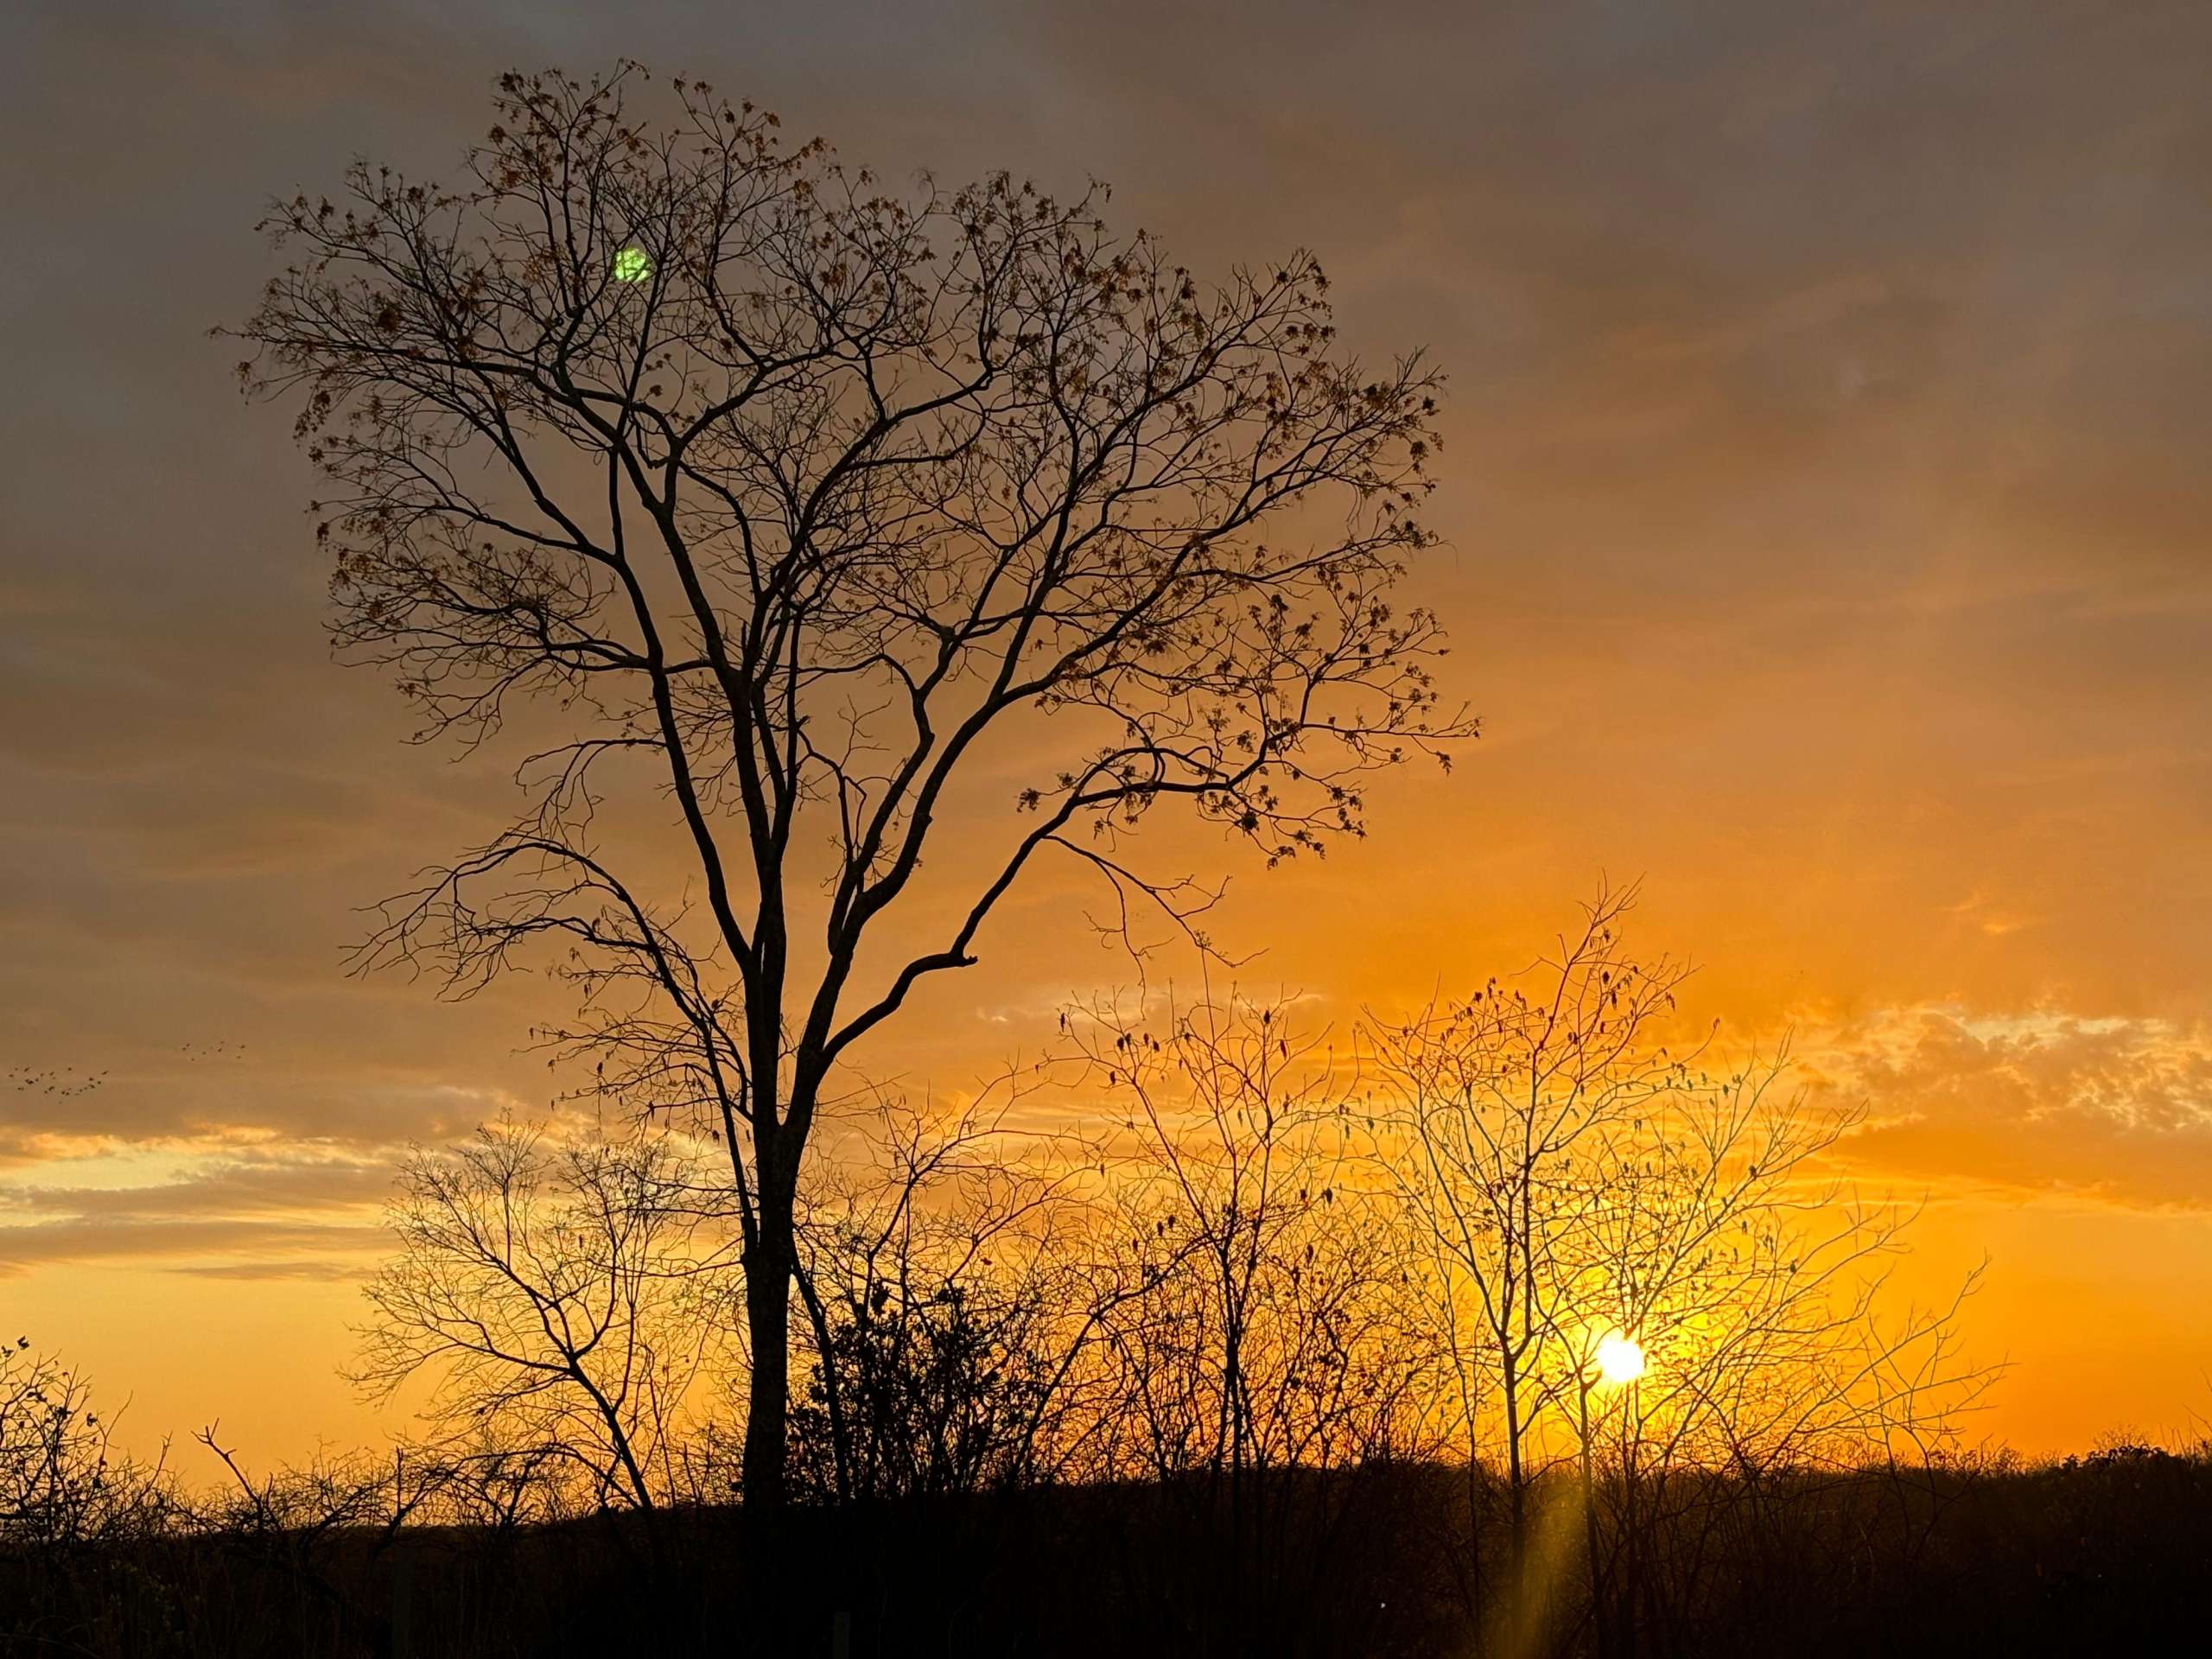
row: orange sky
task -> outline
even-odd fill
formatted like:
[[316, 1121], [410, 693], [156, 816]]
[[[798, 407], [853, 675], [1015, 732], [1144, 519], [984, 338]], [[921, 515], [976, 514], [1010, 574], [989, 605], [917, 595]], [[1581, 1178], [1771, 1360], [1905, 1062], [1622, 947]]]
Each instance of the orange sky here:
[[[1417, 584], [1454, 626], [1452, 682], [1488, 725], [1452, 780], [1412, 771], [1377, 792], [1373, 838], [1317, 867], [1268, 874], [1238, 864], [1220, 932], [1338, 1019], [1520, 963], [1605, 873], [1646, 879], [1640, 937], [1705, 963], [1696, 1000], [1746, 1045], [1793, 1028], [1808, 1080], [1868, 1099], [1876, 1127], [1853, 1146], [1863, 1180], [1934, 1198], [1910, 1272], [1933, 1288], [1990, 1252], [1974, 1346], [2015, 1360], [1988, 1427], [2037, 1452], [2212, 1413], [2212, 14], [2194, 4], [1326, 6], [424, 4], [30, 5], [0, 27], [10, 257], [0, 267], [0, 1065], [109, 1072], [96, 1093], [0, 1092], [0, 1322], [86, 1363], [141, 1442], [212, 1420], [261, 1458], [381, 1432], [335, 1377], [394, 1148], [546, 1097], [543, 1069], [515, 1052], [544, 983], [519, 980], [465, 1007], [339, 971], [363, 906], [486, 826], [504, 774], [403, 747], [408, 718], [373, 675], [330, 666], [321, 639], [322, 579], [299, 512], [313, 486], [278, 416], [239, 408], [207, 325], [239, 317], [268, 265], [251, 226], [268, 193], [326, 187], [357, 151], [435, 172], [482, 126], [489, 78], [509, 63], [600, 66], [622, 53], [753, 96], [887, 172], [1027, 168], [1051, 188], [1111, 179], [1116, 211], [1201, 269], [1308, 243], [1330, 268], [1346, 334], [1381, 348], [1425, 340], [1453, 377], [1434, 521], [1451, 543]], [[1040, 1034], [1062, 999], [1116, 979], [1058, 875], [1028, 887], [983, 937], [983, 966], [933, 986], [869, 1058], [955, 1090]]]

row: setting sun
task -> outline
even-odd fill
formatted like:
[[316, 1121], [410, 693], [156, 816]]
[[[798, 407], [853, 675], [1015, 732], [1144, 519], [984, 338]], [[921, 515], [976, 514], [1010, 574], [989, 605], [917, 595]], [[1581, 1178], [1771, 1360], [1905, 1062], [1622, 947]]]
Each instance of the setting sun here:
[[1646, 1370], [1645, 1356], [1639, 1344], [1622, 1333], [1616, 1332], [1608, 1335], [1599, 1343], [1595, 1357], [1601, 1382], [1609, 1387], [1624, 1386], [1641, 1377]]

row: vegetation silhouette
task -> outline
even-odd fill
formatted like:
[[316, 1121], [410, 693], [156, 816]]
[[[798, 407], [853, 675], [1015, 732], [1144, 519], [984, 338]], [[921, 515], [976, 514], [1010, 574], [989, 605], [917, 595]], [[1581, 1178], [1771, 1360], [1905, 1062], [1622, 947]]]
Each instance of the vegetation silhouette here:
[[[200, 1437], [233, 1479], [217, 1498], [105, 1457], [104, 1439], [9, 1433], [13, 1491], [63, 1494], [11, 1535], [19, 1630], [61, 1631], [95, 1651], [249, 1651], [280, 1628], [295, 1652], [531, 1652], [557, 1636], [613, 1644], [712, 1641], [754, 1651], [1099, 1651], [1144, 1641], [1196, 1652], [1600, 1654], [1766, 1652], [1814, 1606], [1838, 1653], [1885, 1629], [1890, 1652], [1956, 1637], [1966, 1590], [2058, 1563], [2006, 1529], [2046, 1539], [2053, 1505], [2103, 1502], [2123, 1482], [2179, 1504], [2202, 1494], [2204, 1456], [2133, 1450], [2037, 1471], [1966, 1443], [1964, 1424], [1995, 1371], [1960, 1360], [1955, 1304], [1899, 1318], [1876, 1296], [1911, 1217], [1813, 1173], [1851, 1116], [1813, 1111], [1767, 1067], [1717, 1072], [1658, 1040], [1683, 969], [1626, 947], [1632, 890], [1607, 893], [1535, 964], [1408, 1019], [1365, 1018], [1341, 1046], [1300, 1025], [1297, 1000], [1137, 993], [1070, 1008], [1054, 1054], [953, 1112], [881, 1095], [848, 1106], [796, 1209], [804, 1321], [786, 1461], [793, 1501], [765, 1522], [745, 1483], [742, 1230], [702, 1140], [653, 1117], [486, 1126], [471, 1142], [410, 1158], [391, 1207], [397, 1250], [369, 1287], [358, 1380], [374, 1395], [428, 1374], [422, 1433], [394, 1449], [255, 1476], [211, 1428]], [[2100, 1584], [2063, 1573], [2033, 1592], [2065, 1605], [2018, 1632], [2025, 1646], [2113, 1616]], [[2164, 1573], [2196, 1546], [2171, 1538], [2126, 1570]], [[1072, 1125], [1036, 1096], [1065, 1087], [1094, 1104]], [[105, 1649], [102, 1606], [133, 1634]]]
[[[159, 1476], [64, 1444], [59, 1465], [10, 1433], [0, 1545], [0, 1652], [118, 1656], [523, 1656], [588, 1648], [626, 1654], [683, 1644], [758, 1654], [1120, 1653], [1137, 1643], [1178, 1652], [1331, 1656], [1592, 1652], [1596, 1628], [1580, 1583], [1560, 1586], [1559, 1623], [1541, 1642], [1506, 1642], [1469, 1593], [1464, 1564], [1506, 1548], [1499, 1475], [1412, 1460], [1268, 1471], [1253, 1481], [1270, 1520], [1265, 1573], [1232, 1599], [1224, 1587], [1252, 1560], [1224, 1509], [1199, 1501], [1200, 1482], [1012, 1485], [785, 1509], [772, 1548], [728, 1505], [684, 1502], [664, 1510], [654, 1530], [636, 1512], [593, 1510], [562, 1463], [499, 1449], [441, 1458], [400, 1450], [238, 1478], [232, 1493], [182, 1493]], [[2040, 1467], [1970, 1453], [1931, 1466], [1703, 1476], [1703, 1502], [1640, 1516], [1641, 1596], [1615, 1640], [1648, 1655], [2190, 1652], [2212, 1604], [2202, 1515], [2212, 1500], [2212, 1446], [2173, 1452], [2122, 1443]], [[1573, 1535], [1580, 1489], [1571, 1476], [1546, 1475], [1530, 1494], [1539, 1535]], [[11, 1350], [5, 1398], [16, 1412], [27, 1351]], [[1620, 1511], [1609, 1507], [1599, 1523], [1616, 1548]], [[18, 1478], [29, 1468], [41, 1477], [29, 1503]]]

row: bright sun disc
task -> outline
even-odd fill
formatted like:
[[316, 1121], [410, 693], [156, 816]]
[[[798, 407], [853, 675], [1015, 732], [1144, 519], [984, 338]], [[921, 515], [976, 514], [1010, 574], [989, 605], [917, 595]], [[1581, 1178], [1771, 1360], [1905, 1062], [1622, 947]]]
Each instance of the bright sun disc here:
[[643, 250], [632, 246], [622, 248], [615, 256], [612, 272], [618, 281], [632, 283], [645, 281], [652, 273], [652, 260]]
[[1633, 1382], [1644, 1374], [1645, 1357], [1639, 1344], [1618, 1332], [1614, 1332], [1601, 1339], [1595, 1352], [1601, 1381], [1607, 1385], [1618, 1386]]

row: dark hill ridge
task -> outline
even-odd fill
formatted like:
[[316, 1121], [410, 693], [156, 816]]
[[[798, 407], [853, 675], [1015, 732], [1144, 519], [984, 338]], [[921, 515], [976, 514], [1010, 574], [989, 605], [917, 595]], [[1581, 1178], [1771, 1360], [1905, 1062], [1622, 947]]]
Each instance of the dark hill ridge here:
[[[613, 1515], [531, 1527], [218, 1525], [174, 1509], [102, 1543], [15, 1548], [0, 1566], [0, 1650], [10, 1655], [474, 1658], [562, 1653], [1090, 1655], [1464, 1656], [1515, 1651], [1484, 1620], [1502, 1562], [1502, 1527], [1470, 1537], [1469, 1500], [1494, 1510], [1493, 1485], [1442, 1465], [1376, 1465], [1350, 1471], [1280, 1472], [1248, 1480], [1232, 1516], [1226, 1490], [1183, 1485], [1039, 1489], [979, 1497], [790, 1512], [752, 1531], [737, 1507]], [[1870, 1471], [1842, 1477], [1679, 1480], [1638, 1497], [1649, 1522], [1627, 1551], [1606, 1650], [1647, 1656], [2177, 1653], [2202, 1651], [2212, 1590], [2212, 1459], [2126, 1446], [2054, 1465]], [[1596, 1652], [1575, 1550], [1539, 1547], [1530, 1573], [1554, 1575], [1529, 1654]], [[1574, 1487], [1549, 1484], [1540, 1540], [1573, 1536]]]

